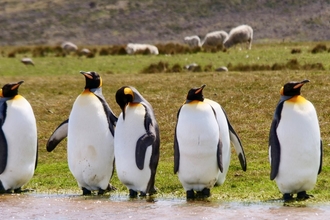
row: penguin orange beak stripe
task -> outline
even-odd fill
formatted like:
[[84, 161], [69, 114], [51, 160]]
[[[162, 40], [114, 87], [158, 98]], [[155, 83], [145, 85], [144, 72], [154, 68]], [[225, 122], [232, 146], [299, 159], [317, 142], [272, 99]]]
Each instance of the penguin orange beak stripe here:
[[11, 90], [15, 90], [19, 85], [20, 84], [17, 84], [13, 86], [12, 85]]
[[304, 85], [303, 83], [300, 83], [296, 85], [292, 88], [296, 89]]
[[302, 81], [293, 87], [295, 89], [296, 89], [302, 86], [306, 83], [311, 82], [308, 80], [304, 80]]
[[83, 74], [83, 75], [90, 79], [92, 79], [94, 78], [90, 75], [86, 73]]
[[206, 85], [205, 84], [203, 85], [197, 90], [196, 90], [195, 94], [197, 94], [201, 92], [204, 88]]

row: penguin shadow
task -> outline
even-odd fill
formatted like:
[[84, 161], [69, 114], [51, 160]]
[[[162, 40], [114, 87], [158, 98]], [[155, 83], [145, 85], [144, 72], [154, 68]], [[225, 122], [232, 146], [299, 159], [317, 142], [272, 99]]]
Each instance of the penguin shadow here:
[[283, 206], [286, 207], [306, 207], [306, 203], [304, 203], [310, 199], [314, 198], [314, 196], [313, 195], [309, 195], [309, 198], [304, 198], [292, 197], [287, 199], [282, 197], [277, 199], [270, 199], [265, 201], [265, 202], [270, 203], [283, 203]]
[[109, 184], [107, 188], [105, 190], [101, 189], [100, 189], [97, 191], [92, 191], [87, 189], [83, 187], [82, 190], [83, 191], [82, 196], [102, 196], [106, 194], [110, 194], [112, 192], [117, 190], [117, 188], [110, 184]]
[[157, 201], [156, 199], [157, 193], [158, 195], [158, 191], [155, 187], [150, 193], [139, 192], [129, 189], [128, 201], [141, 201], [146, 200], [144, 201], [148, 202], [152, 203]]
[[13, 189], [5, 190], [1, 190], [0, 188], [0, 194], [15, 194], [28, 193], [33, 192], [36, 190], [34, 189], [25, 189], [17, 188], [19, 189], [11, 190]]
[[129, 195], [128, 200], [128, 201], [133, 202], [139, 202], [144, 201], [150, 203], [156, 203], [157, 201], [156, 196], [154, 195], [149, 195], [151, 196], [146, 196], [130, 197]]
[[210, 190], [205, 188], [205, 189], [201, 191], [197, 191], [191, 190], [187, 191], [186, 201], [190, 203], [197, 202], [211, 202], [211, 195]]

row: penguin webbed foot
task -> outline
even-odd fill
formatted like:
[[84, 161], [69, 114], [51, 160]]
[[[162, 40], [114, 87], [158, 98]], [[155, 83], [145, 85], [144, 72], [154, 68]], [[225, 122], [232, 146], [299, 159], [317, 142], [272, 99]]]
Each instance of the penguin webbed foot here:
[[117, 190], [117, 188], [110, 184], [108, 184], [107, 188], [103, 190], [104, 189], [99, 189], [98, 194], [99, 195], [103, 195], [104, 193]]
[[154, 187], [150, 187], [152, 188], [148, 191], [149, 196], [151, 196], [155, 194], [157, 194], [157, 188], [153, 186]]
[[211, 196], [210, 191], [210, 189], [206, 188], [205, 188], [201, 191], [197, 191], [197, 195], [196, 196], [197, 198], [201, 198], [202, 199], [207, 198]]
[[293, 194], [289, 193], [285, 193], [284, 192], [283, 197], [284, 202], [288, 202], [293, 201]]
[[84, 187], [82, 187], [83, 194], [84, 196], [89, 195], [91, 195], [92, 194], [90, 190], [89, 190]]
[[6, 190], [0, 190], [0, 194], [11, 194], [12, 192], [12, 190], [10, 189]]
[[129, 190], [129, 197], [132, 198], [137, 198], [138, 194], [138, 192], [134, 190], [130, 189]]
[[208, 188], [204, 188], [203, 190], [199, 191], [196, 192], [196, 195], [193, 189], [191, 190], [186, 191], [186, 196], [187, 200], [200, 199], [205, 199], [211, 196], [210, 189]]
[[35, 190], [33, 189], [26, 189], [22, 190], [20, 186], [19, 188], [15, 189], [14, 188], [14, 193], [20, 193], [31, 192]]
[[107, 188], [108, 191], [115, 191], [118, 189], [116, 187], [110, 184], [109, 184]]
[[315, 196], [311, 195], [310, 195], [305, 192], [307, 191], [300, 191], [302, 192], [298, 192], [297, 195], [296, 199], [293, 198], [293, 194], [289, 193], [287, 193], [283, 194], [283, 198], [284, 202], [292, 202], [297, 200], [298, 201], [303, 201]]
[[193, 189], [189, 190], [187, 190], [186, 193], [186, 198], [187, 200], [191, 200], [195, 199], [195, 193]]
[[307, 191], [301, 191], [303, 192], [298, 192], [297, 195], [297, 200], [301, 201], [306, 200], [312, 197], [315, 197], [312, 195], [310, 195], [305, 192]]
[[4, 188], [2, 183], [0, 179], [0, 194], [11, 193], [11, 192], [10, 188], [9, 190], [7, 190]]

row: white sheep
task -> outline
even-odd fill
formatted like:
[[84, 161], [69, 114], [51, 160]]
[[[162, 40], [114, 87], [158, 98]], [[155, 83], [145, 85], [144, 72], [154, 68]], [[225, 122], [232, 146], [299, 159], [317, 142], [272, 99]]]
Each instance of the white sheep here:
[[89, 49], [85, 48], [83, 48], [80, 52], [82, 53], [80, 54], [86, 55], [91, 53], [91, 51]]
[[200, 36], [194, 35], [192, 36], [187, 36], [184, 38], [184, 42], [190, 46], [193, 47], [201, 47], [201, 41], [199, 37]]
[[21, 61], [23, 64], [28, 65], [33, 65], [34, 67], [34, 63], [31, 58], [22, 58]]
[[156, 46], [148, 44], [140, 44], [132, 43], [128, 43], [125, 49], [128, 55], [129, 54], [133, 54], [137, 52], [138, 51], [144, 51], [148, 49], [150, 52], [150, 54], [158, 55], [159, 53], [158, 48]]
[[224, 40], [228, 37], [228, 33], [222, 30], [221, 31], [217, 31], [211, 32], [206, 34], [202, 42], [202, 46], [216, 46], [223, 45]]
[[61, 46], [64, 51], [68, 53], [77, 51], [78, 49], [78, 47], [74, 44], [70, 42], [63, 42]]
[[250, 49], [251, 49], [252, 45], [253, 35], [253, 30], [250, 26], [246, 25], [241, 25], [232, 29], [229, 33], [229, 35], [227, 39], [225, 39], [224, 44], [225, 48], [229, 48], [233, 46], [234, 45], [241, 43], [247, 43], [247, 48]]

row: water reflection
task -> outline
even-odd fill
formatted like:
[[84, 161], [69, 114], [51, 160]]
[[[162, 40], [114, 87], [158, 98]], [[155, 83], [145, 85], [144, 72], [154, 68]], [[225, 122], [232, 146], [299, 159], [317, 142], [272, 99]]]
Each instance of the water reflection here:
[[284, 206], [282, 202], [277, 201], [257, 202], [226, 202], [207, 200], [187, 201], [183, 198], [165, 198], [161, 197], [131, 199], [126, 195], [81, 196], [74, 194], [68, 194], [64, 195], [58, 194], [42, 194], [31, 193], [27, 194], [8, 194], [0, 195], [0, 211], [1, 219], [83, 219], [91, 218], [96, 219], [198, 219], [298, 219], [327, 219], [330, 214], [330, 204], [315, 205], [315, 204], [309, 205], [305, 203], [294, 203]]

